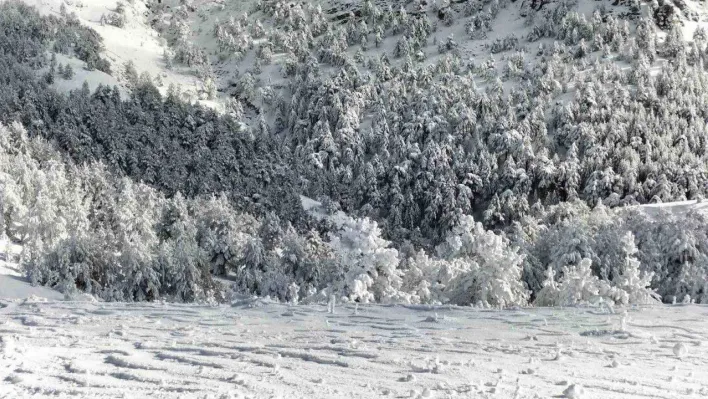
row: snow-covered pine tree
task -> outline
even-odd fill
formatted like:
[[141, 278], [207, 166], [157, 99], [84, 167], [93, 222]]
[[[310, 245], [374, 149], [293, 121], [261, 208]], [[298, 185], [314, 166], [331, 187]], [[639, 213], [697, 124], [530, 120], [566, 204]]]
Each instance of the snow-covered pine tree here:
[[399, 268], [399, 262], [398, 251], [389, 247], [391, 243], [381, 238], [381, 231], [377, 223], [367, 218], [359, 219], [345, 217], [335, 221], [338, 225], [338, 231], [330, 235], [330, 245], [341, 268], [341, 277], [335, 284], [335, 289], [344, 300], [367, 303], [372, 302], [392, 302], [407, 301], [407, 296], [401, 291], [402, 283], [402, 272]]
[[158, 199], [153, 190], [143, 185], [135, 185], [127, 178], [122, 178], [119, 183], [116, 201], [115, 250], [117, 254], [116, 262], [112, 265], [116, 268], [108, 272], [109, 279], [106, 284], [113, 288], [113, 294], [121, 296], [110, 299], [118, 300], [140, 301], [156, 299], [160, 294], [160, 277], [155, 269], [155, 255], [157, 251], [158, 239], [154, 227], [157, 220]]
[[631, 232], [627, 232], [621, 239], [621, 243], [625, 258], [621, 269], [621, 273], [613, 279], [612, 284], [618, 290], [619, 298], [614, 298], [615, 302], [623, 304], [647, 304], [656, 302], [660, 298], [650, 287], [653, 277], [653, 273], [642, 273], [640, 270], [640, 263], [636, 258], [637, 248], [635, 244], [634, 236]]
[[184, 301], [196, 301], [213, 300], [219, 296], [221, 291], [217, 283], [213, 282], [210, 272], [210, 263], [207, 255], [197, 242], [197, 226], [189, 210], [188, 201], [179, 193], [164, 203], [157, 230], [157, 234], [160, 239], [158, 254], [158, 269], [163, 279], [162, 287], [165, 296]]

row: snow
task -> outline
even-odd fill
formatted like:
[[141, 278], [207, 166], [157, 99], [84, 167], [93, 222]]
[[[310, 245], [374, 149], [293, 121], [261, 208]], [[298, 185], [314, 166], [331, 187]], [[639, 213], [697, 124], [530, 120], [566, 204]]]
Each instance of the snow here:
[[564, 392], [564, 396], [567, 398], [572, 399], [582, 399], [584, 396], [584, 390], [582, 386], [573, 384], [574, 385], [569, 386]]
[[342, 305], [328, 313], [326, 304], [292, 306], [259, 300], [244, 300], [221, 306], [156, 303], [108, 303], [63, 301], [58, 293], [45, 289], [36, 289], [20, 279], [9, 263], [2, 263], [0, 283], [0, 399], [51, 396], [81, 398], [149, 397], [164, 398], [377, 398], [381, 397], [450, 398], [544, 398], [548, 397], [587, 398], [644, 398], [704, 397], [708, 392], [708, 372], [704, 360], [708, 354], [708, 307], [697, 305], [661, 305], [627, 308], [626, 329], [621, 331], [619, 316], [593, 308], [541, 308], [494, 311], [465, 307]]
[[641, 209], [648, 215], [659, 216], [664, 212], [668, 212], [677, 215], [685, 214], [691, 211], [694, 211], [704, 213], [708, 210], [708, 202], [705, 201], [689, 200], [687, 201], [682, 201], [642, 205], [638, 206]]
[[[332, 304], [288, 305], [261, 299], [243, 299], [219, 306], [191, 304], [145, 303], [109, 303], [69, 300], [54, 290], [30, 286], [11, 259], [0, 264], [0, 398], [59, 397], [86, 398], [146, 397], [165, 398], [379, 398], [383, 397], [444, 398], [647, 398], [704, 397], [708, 392], [708, 372], [704, 360], [708, 354], [708, 307], [699, 305], [654, 305], [616, 310], [597, 308], [520, 308], [503, 311], [451, 306], [397, 306], [344, 304], [331, 311]], [[9, 253], [16, 256], [21, 247], [11, 246]]]
[[683, 343], [679, 342], [673, 347], [673, 351], [676, 356], [680, 358], [684, 357], [687, 353], [687, 348]]
[[165, 94], [170, 83], [177, 85], [183, 92], [194, 91], [202, 84], [196, 77], [167, 69], [163, 60], [164, 46], [161, 39], [145, 18], [149, 13], [144, 1], [123, 2], [126, 7], [128, 16], [125, 27], [121, 28], [100, 23], [101, 16], [110, 14], [116, 7], [117, 0], [21, 0], [27, 4], [35, 7], [43, 14], [59, 15], [61, 3], [65, 3], [68, 13], [75, 12], [83, 24], [93, 29], [102, 37], [106, 50], [104, 54], [111, 63], [113, 79], [99, 72], [86, 73], [82, 70], [83, 63], [77, 60], [74, 69], [76, 76], [69, 82], [58, 82], [62, 79], [57, 78], [57, 89], [62, 90], [80, 88], [87, 74], [90, 88], [94, 88], [93, 82], [113, 85], [120, 82], [124, 64], [131, 60], [139, 73], [148, 72], [153, 78], [160, 75], [164, 83], [159, 89]]
[[0, 298], [9, 299], [24, 299], [34, 296], [57, 300], [64, 298], [62, 294], [54, 290], [42, 286], [32, 287], [26, 279], [22, 277], [18, 270], [4, 265], [0, 265]]
[[34, 287], [30, 285], [17, 264], [12, 262], [9, 258], [17, 255], [22, 248], [18, 246], [8, 245], [5, 241], [0, 241], [0, 249], [3, 251], [0, 254], [0, 309], [2, 305], [1, 299], [26, 299], [31, 297], [55, 300], [59, 300], [64, 297], [61, 293], [43, 286]]

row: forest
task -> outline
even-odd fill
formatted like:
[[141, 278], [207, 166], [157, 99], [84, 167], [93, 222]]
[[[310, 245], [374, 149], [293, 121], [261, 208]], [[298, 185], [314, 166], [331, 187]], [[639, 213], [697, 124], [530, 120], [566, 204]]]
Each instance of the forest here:
[[[45, 16], [17, 1], [0, 2], [0, 173], [3, 235], [24, 248], [19, 260], [33, 283], [56, 287], [70, 295], [82, 290], [104, 300], [135, 301], [166, 300], [219, 302], [244, 293], [292, 302], [323, 301], [448, 304], [492, 307], [639, 304], [654, 302], [708, 302], [708, 236], [705, 216], [699, 213], [649, 215], [636, 205], [702, 199], [707, 192], [708, 36], [701, 28], [686, 42], [679, 27], [645, 15], [622, 19], [596, 10], [591, 20], [572, 10], [573, 1], [558, 1], [529, 17], [530, 35], [494, 41], [486, 61], [462, 59], [456, 38], [437, 39], [436, 29], [464, 21], [470, 40], [483, 36], [498, 13], [515, 4], [496, 0], [478, 8], [468, 5], [436, 22], [432, 16], [382, 9], [367, 0], [359, 13], [340, 23], [327, 20], [318, 6], [286, 7], [283, 1], [260, 1], [257, 11], [273, 20], [273, 28], [244, 18], [216, 23], [213, 35], [225, 57], [240, 59], [255, 52], [257, 68], [270, 63], [274, 52], [288, 54], [281, 72], [287, 84], [277, 90], [256, 79], [256, 71], [240, 74], [227, 113], [222, 113], [182, 98], [174, 86], [163, 97], [151, 76], [132, 74], [128, 99], [113, 87], [85, 88], [64, 95], [51, 86], [60, 76], [54, 53], [74, 56], [92, 68], [112, 73], [99, 36], [70, 15]], [[178, 20], [189, 13], [186, 3], [163, 30], [174, 50], [168, 61], [197, 68], [210, 80], [204, 54], [189, 43]], [[355, 49], [372, 48], [395, 36], [394, 50], [370, 58]], [[261, 107], [254, 121], [245, 119], [248, 107]], [[437, 40], [436, 59], [422, 50]], [[503, 52], [501, 74], [495, 54]], [[663, 29], [666, 39], [658, 41], [656, 33]]]

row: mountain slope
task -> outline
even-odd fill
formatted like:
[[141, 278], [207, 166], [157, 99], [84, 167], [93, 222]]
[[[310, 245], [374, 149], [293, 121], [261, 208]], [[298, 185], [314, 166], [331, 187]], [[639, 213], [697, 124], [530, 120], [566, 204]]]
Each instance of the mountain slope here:
[[[702, 4], [690, 2], [657, 3], [579, 1], [411, 3], [331, 2], [297, 4], [284, 2], [135, 1], [115, 5], [43, 3], [45, 18], [20, 10], [28, 21], [3, 19], [5, 76], [0, 112], [4, 124], [21, 121], [30, 136], [47, 140], [62, 164], [99, 210], [104, 197], [116, 202], [109, 214], [91, 211], [76, 220], [88, 220], [92, 233], [71, 242], [63, 226], [28, 257], [49, 285], [58, 285], [49, 260], [67, 250], [110, 247], [99, 259], [90, 286], [78, 279], [80, 289], [89, 286], [110, 298], [111, 270], [147, 280], [140, 288], [120, 286], [127, 297], [153, 298], [168, 277], [164, 261], [207, 285], [210, 273], [232, 276], [242, 292], [285, 299], [326, 297], [332, 290], [348, 300], [454, 301], [499, 306], [527, 303], [543, 290], [567, 290], [574, 278], [589, 279], [595, 291], [581, 293], [579, 301], [591, 301], [597, 296], [623, 302], [650, 283], [666, 301], [705, 298], [707, 249], [698, 217], [674, 215], [655, 228], [642, 212], [629, 212], [616, 219], [608, 208], [700, 199], [708, 192], [706, 37]], [[61, 64], [74, 55], [90, 68], [112, 73], [124, 84], [123, 90], [83, 88], [64, 97], [54, 92], [69, 74]], [[119, 223], [135, 202], [129, 181], [146, 184], [139, 189], [158, 196], [139, 227]], [[301, 195], [320, 202], [326, 214], [349, 214], [346, 224], [316, 219], [302, 210]], [[196, 258], [164, 259], [166, 241], [183, 238], [187, 234]], [[25, 230], [41, 232], [30, 213], [11, 211], [17, 240]], [[20, 152], [22, 160], [51, 178], [42, 143], [39, 151]], [[20, 168], [7, 168], [19, 193], [32, 192]], [[22, 126], [11, 129], [5, 152], [14, 157], [13, 135], [23, 136]], [[164, 81], [163, 67], [174, 82], [188, 82], [192, 95]], [[121, 30], [147, 41], [135, 40], [115, 43]], [[72, 286], [72, 267], [60, 271], [62, 282]], [[181, 214], [179, 235], [171, 232], [175, 212]], [[75, 167], [99, 168], [95, 175], [72, 172]], [[62, 211], [67, 199], [47, 189]], [[110, 52], [137, 59], [105, 61]], [[62, 213], [46, 223], [62, 225]], [[132, 233], [151, 244], [140, 247]], [[95, 176], [117, 176], [105, 184]]]

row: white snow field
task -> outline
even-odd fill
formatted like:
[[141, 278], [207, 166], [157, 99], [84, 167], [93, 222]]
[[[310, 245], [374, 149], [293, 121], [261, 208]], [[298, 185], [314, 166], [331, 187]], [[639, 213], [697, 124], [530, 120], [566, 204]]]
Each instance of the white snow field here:
[[182, 305], [159, 303], [107, 303], [64, 301], [39, 297], [36, 292], [24, 292], [30, 297], [0, 300], [0, 398], [50, 397], [71, 398], [549, 398], [700, 398], [708, 395], [708, 307], [696, 305], [661, 305], [623, 310], [580, 308], [542, 308], [499, 311], [456, 307], [338, 306], [331, 315], [324, 304], [291, 306], [259, 300], [245, 300], [229, 306]]

